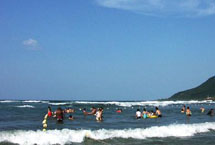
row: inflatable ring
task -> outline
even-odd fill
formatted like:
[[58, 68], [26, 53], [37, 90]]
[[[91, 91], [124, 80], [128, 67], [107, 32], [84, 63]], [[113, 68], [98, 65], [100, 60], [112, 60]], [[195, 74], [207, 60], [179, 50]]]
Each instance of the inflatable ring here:
[[154, 115], [153, 116], [149, 116], [149, 118], [158, 118], [158, 116]]

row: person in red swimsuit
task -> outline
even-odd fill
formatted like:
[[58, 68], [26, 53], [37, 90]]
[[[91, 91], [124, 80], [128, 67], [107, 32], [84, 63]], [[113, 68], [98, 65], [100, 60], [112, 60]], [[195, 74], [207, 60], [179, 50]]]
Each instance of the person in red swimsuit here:
[[48, 106], [48, 117], [52, 117], [52, 113], [53, 114], [50, 106]]

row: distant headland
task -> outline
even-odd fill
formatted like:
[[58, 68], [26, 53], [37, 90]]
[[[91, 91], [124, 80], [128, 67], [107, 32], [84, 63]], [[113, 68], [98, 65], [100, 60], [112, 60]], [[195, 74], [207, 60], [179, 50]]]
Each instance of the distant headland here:
[[215, 102], [215, 76], [214, 76], [210, 78], [205, 82], [203, 83], [199, 86], [198, 87], [183, 91], [179, 92], [175, 94], [169, 98], [167, 99], [170, 100], [175, 100], [173, 101], [180, 100], [214, 100]]

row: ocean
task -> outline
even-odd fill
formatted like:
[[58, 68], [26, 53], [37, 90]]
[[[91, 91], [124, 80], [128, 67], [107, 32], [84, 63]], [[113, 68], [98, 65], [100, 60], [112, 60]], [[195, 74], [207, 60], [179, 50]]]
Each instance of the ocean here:
[[[124, 144], [133, 145], [191, 145], [215, 145], [215, 116], [208, 116], [207, 113], [211, 108], [215, 109], [215, 102], [211, 101], [106, 101], [102, 102], [88, 101], [55, 101], [25, 100], [0, 100], [0, 145], [12, 145], [16, 144], [25, 145], [31, 145], [35, 144], [42, 145], [56, 144], [65, 145], [75, 144], [80, 145], [120, 145]], [[66, 114], [63, 123], [57, 123], [56, 119], [52, 118], [48, 118], [47, 123], [47, 131], [43, 131], [42, 123], [48, 107], [50, 105], [53, 111], [60, 107], [64, 109], [67, 108], [74, 108], [76, 113], [72, 113], [74, 120], [68, 120], [69, 114]], [[155, 110], [156, 105], [161, 111], [163, 116], [160, 118], [148, 119], [135, 119], [135, 113], [137, 109], [143, 110], [145, 108], [150, 111], [151, 110]], [[97, 122], [94, 116], [84, 116], [81, 109], [86, 108], [88, 112], [92, 106], [104, 108], [103, 118], [103, 122]], [[190, 107], [193, 116], [188, 117], [180, 112], [182, 107], [184, 104]], [[122, 109], [122, 113], [115, 113], [118, 108]], [[205, 112], [201, 113], [200, 108], [205, 107]]]

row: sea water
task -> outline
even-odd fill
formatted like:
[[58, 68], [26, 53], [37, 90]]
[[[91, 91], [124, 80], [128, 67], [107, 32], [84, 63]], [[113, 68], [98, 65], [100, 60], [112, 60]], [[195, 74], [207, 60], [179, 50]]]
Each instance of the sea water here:
[[[211, 145], [215, 144], [215, 117], [208, 116], [207, 113], [211, 108], [215, 109], [215, 102], [211, 101], [133, 101], [111, 101], [107, 102], [93, 101], [53, 101], [25, 100], [21, 101], [13, 100], [0, 100], [0, 144], [10, 145], [11, 144], [30, 145], [36, 144], [40, 145], [55, 144], [87, 144], [91, 145], [100, 144], [115, 144], [119, 145], [124, 144], [128, 144], [132, 145], [136, 144], [171, 145], [186, 145], [190, 144], [201, 145]], [[42, 122], [47, 111], [47, 106], [50, 106], [54, 112], [58, 107], [64, 108], [71, 108], [75, 109], [75, 113], [72, 113], [74, 120], [72, 121], [68, 119], [70, 114], [66, 114], [65, 117], [64, 122], [59, 124], [54, 118], [48, 118], [47, 123], [48, 124], [47, 131], [42, 131]], [[136, 119], [135, 114], [136, 110], [146, 108], [147, 111], [155, 110], [156, 105], [161, 110], [163, 117], [154, 119]], [[95, 120], [95, 116], [84, 116], [81, 110], [85, 107], [88, 112], [93, 105], [95, 108], [102, 107], [104, 108], [103, 118], [104, 117], [102, 122], [98, 122]], [[193, 116], [188, 117], [180, 112], [180, 111], [184, 104], [190, 107]], [[201, 113], [200, 107], [205, 107], [205, 112]], [[117, 108], [122, 109], [122, 113], [116, 113]]]

